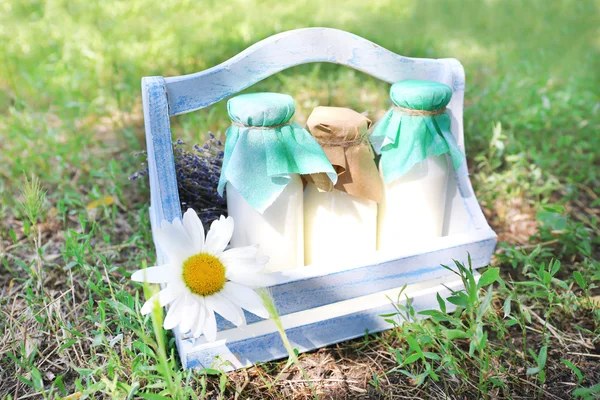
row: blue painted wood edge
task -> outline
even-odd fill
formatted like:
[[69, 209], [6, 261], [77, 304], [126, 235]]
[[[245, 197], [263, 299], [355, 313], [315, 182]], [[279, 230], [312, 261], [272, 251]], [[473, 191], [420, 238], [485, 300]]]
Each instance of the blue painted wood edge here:
[[160, 224], [163, 219], [170, 221], [176, 218], [182, 218], [175, 168], [169, 116], [167, 92], [165, 81], [163, 77], [144, 77], [142, 81], [142, 94], [144, 114], [149, 176], [151, 195], [151, 204], [154, 223]]

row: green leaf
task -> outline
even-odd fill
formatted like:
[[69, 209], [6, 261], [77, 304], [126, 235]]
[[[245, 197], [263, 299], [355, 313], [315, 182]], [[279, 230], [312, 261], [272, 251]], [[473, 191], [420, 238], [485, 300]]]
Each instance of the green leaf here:
[[441, 357], [438, 355], [434, 353], [430, 352], [423, 352], [424, 356], [428, 359], [437, 360], [437, 361], [441, 360]]
[[561, 266], [561, 262], [558, 260], [554, 260], [552, 264], [551, 273], [552, 276], [555, 276], [558, 271], [560, 270]]
[[565, 359], [561, 359], [561, 362], [564, 364], [573, 371], [573, 372], [577, 377], [579, 382], [583, 381], [584, 377], [580, 369], [575, 365], [569, 361]]
[[521, 310], [521, 312], [524, 317], [529, 324], [533, 323], [532, 322], [531, 315], [528, 309], [524, 307], [522, 307]]
[[63, 375], [58, 375], [55, 379], [53, 383], [53, 386], [56, 386], [63, 395], [66, 395], [67, 391], [63, 381]]
[[393, 317], [398, 315], [398, 313], [389, 313], [387, 314], [380, 314], [380, 317], [386, 318]]
[[591, 257], [591, 244], [589, 241], [585, 240], [580, 242], [577, 244], [577, 249], [584, 255], [588, 257]]
[[487, 286], [495, 282], [499, 277], [499, 268], [491, 267], [489, 269], [482, 274], [479, 280], [477, 287], [481, 289], [482, 288]]
[[75, 368], [75, 369], [80, 375], [85, 376], [89, 376], [93, 374], [94, 372], [94, 370], [93, 369], [85, 368]]
[[588, 388], [583, 388], [575, 389], [573, 392], [573, 396], [581, 397], [585, 397], [590, 395], [592, 394], [596, 394], [600, 393], [600, 383], [598, 383], [598, 384]]
[[600, 392], [600, 383], [591, 387], [585, 388], [579, 388], [573, 391], [572, 395], [579, 397], [585, 397], [591, 395], [599, 394]]
[[581, 288], [585, 290], [587, 286], [587, 285], [583, 276], [580, 271], [574, 271], [573, 274], [574, 278], [576, 282]]
[[569, 286], [565, 281], [559, 280], [555, 278], [554, 277], [554, 282], [561, 288], [565, 290], [569, 290]]
[[416, 352], [420, 355], [422, 354], [422, 351], [420, 346], [417, 340], [412, 336], [407, 336], [406, 339], [411, 349]]
[[403, 355], [400, 351], [399, 349], [394, 349], [396, 361], [400, 366], [403, 362]]
[[416, 353], [414, 353], [408, 357], [402, 362], [401, 366], [403, 366], [411, 364], [415, 362], [420, 359], [421, 359], [421, 355]]
[[539, 373], [540, 369], [539, 367], [534, 367], [536, 368], [528, 368], [526, 372], [527, 375], [534, 375]]
[[137, 382], [134, 382], [129, 391], [129, 393], [127, 397], [127, 400], [131, 400], [137, 393], [140, 387], [140, 383], [136, 381]]
[[496, 378], [492, 377], [489, 378], [489, 379], [491, 383], [492, 383], [494, 387], [500, 387], [505, 388], [506, 386], [506, 384], [500, 380]]
[[541, 224], [547, 227], [552, 230], [564, 230], [567, 225], [567, 220], [566, 216], [558, 213], [547, 211], [541, 211], [537, 213], [536, 218]]
[[164, 396], [156, 394], [150, 393], [140, 393], [139, 396], [145, 399], [150, 400], [171, 400], [171, 398], [169, 397]]
[[227, 381], [228, 381], [227, 374], [223, 373], [224, 374], [221, 374], [219, 381], [219, 387], [220, 393], [224, 393], [226, 389]]
[[43, 390], [44, 386], [43, 381], [43, 379], [40, 372], [37, 368], [33, 367], [32, 366], [31, 373], [32, 381], [36, 390]]
[[77, 343], [78, 343], [78, 340], [74, 339], [68, 339], [64, 344], [60, 346], [59, 351], [62, 351], [72, 346]]
[[444, 332], [447, 338], [451, 340], [458, 339], [468, 338], [468, 333], [464, 331], [456, 329], [451, 329]]
[[14, 244], [15, 244], [19, 241], [18, 240], [16, 233], [13, 228], [10, 228], [9, 233], [9, 235]]
[[433, 321], [438, 322], [447, 321], [452, 322], [452, 318], [447, 314], [443, 314], [443, 313], [437, 310], [426, 310], [418, 312], [419, 315], [424, 315], [430, 317]]
[[451, 303], [460, 307], [467, 308], [469, 304], [468, 299], [464, 293], [457, 293], [456, 295], [448, 296], [447, 301]]
[[419, 342], [421, 346], [426, 346], [429, 344], [434, 342], [434, 340], [432, 336], [425, 334], [420, 334], [419, 337]]
[[397, 371], [399, 372], [406, 376], [410, 378], [414, 381], [416, 381], [417, 377], [413, 374], [408, 371], [402, 369]]
[[492, 298], [493, 291], [492, 290], [488, 290], [477, 311], [477, 317], [481, 319], [485, 314], [489, 307], [490, 307]]
[[430, 317], [439, 316], [443, 317], [444, 315], [438, 310], [425, 310], [418, 312], [419, 315], [432, 316]]
[[220, 375], [221, 373], [220, 371], [215, 369], [209, 368], [203, 368], [205, 369], [200, 369], [196, 371], [196, 372], [200, 374], [213, 375]]
[[565, 206], [548, 204], [549, 205], [545, 205], [541, 208], [544, 208], [542, 209], [548, 212], [562, 214], [566, 211], [564, 207]]
[[544, 369], [546, 364], [547, 356], [547, 352], [548, 348], [547, 346], [543, 346], [540, 350], [539, 354], [537, 358], [538, 366], [540, 369]]
[[445, 302], [441, 297], [439, 293], [436, 293], [436, 296], [441, 312], [445, 314], [447, 311]]
[[542, 281], [546, 286], [547, 287], [549, 286], [552, 280], [552, 276], [549, 272], [545, 271], [540, 271], [539, 275]]

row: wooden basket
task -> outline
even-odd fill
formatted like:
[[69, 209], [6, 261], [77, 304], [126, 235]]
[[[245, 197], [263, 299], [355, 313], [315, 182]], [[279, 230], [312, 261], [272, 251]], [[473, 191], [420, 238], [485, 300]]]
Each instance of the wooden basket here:
[[[465, 264], [470, 253], [473, 268], [488, 265], [496, 244], [496, 235], [487, 223], [474, 194], [467, 173], [460, 171], [449, 180], [444, 236], [408, 249], [400, 243], [397, 251], [367, 254], [349, 264], [320, 266], [314, 265], [287, 271], [270, 289], [292, 345], [303, 352], [392, 327], [379, 315], [396, 311], [392, 300], [396, 301], [402, 287], [416, 311], [437, 308], [436, 293], [444, 297], [450, 294], [449, 289], [460, 290], [463, 284], [454, 275], [440, 265], [454, 265], [453, 259]], [[423, 79], [441, 82], [450, 86], [454, 93], [447, 108], [451, 119], [451, 129], [460, 147], [464, 151], [463, 123], [464, 69], [456, 59], [423, 59], [402, 57], [351, 33], [329, 28], [307, 28], [280, 33], [259, 42], [220, 65], [198, 73], [175, 77], [146, 77], [141, 79], [151, 195], [151, 225], [154, 230], [163, 219], [170, 220], [181, 217], [169, 119], [173, 116], [201, 109], [233, 95], [278, 72], [297, 65], [315, 62], [330, 62], [353, 68], [389, 83], [407, 79]], [[204, 338], [190, 339], [177, 330], [174, 331], [182, 363], [185, 368], [214, 367], [229, 370], [283, 357], [287, 354], [273, 321], [247, 314], [248, 326], [238, 329], [220, 318], [217, 342], [207, 343]], [[163, 255], [158, 253], [159, 263], [163, 262]]]

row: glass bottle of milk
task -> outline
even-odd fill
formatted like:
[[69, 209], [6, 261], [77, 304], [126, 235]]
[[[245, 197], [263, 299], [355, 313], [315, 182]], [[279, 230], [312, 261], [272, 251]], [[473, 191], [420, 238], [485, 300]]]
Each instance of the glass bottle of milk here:
[[300, 174], [326, 173], [330, 179], [337, 182], [337, 175], [320, 146], [308, 132], [298, 124], [290, 121], [295, 111], [293, 99], [287, 95], [275, 93], [255, 93], [237, 96], [229, 100], [226, 106], [233, 125], [227, 130], [223, 164], [218, 189], [221, 196], [226, 187], [228, 213], [234, 220], [235, 225], [231, 245], [237, 247], [259, 245], [259, 253], [270, 258], [264, 272], [272, 272], [304, 266], [303, 201], [303, 186]]
[[377, 204], [382, 198], [382, 184], [368, 137], [368, 131], [371, 121], [364, 116], [348, 108], [330, 107], [316, 107], [307, 120], [307, 125], [311, 133], [323, 148], [338, 175], [337, 184], [333, 184], [325, 174], [319, 174], [307, 177], [308, 181], [304, 196], [305, 263], [324, 265], [355, 259], [376, 251], [377, 217]]
[[448, 86], [437, 82], [418, 80], [408, 80], [395, 83], [391, 88], [390, 95], [394, 105], [376, 125], [371, 136], [371, 141], [377, 153], [381, 154], [380, 163], [380, 172], [384, 182], [384, 193], [378, 209], [378, 249], [390, 251], [408, 247], [415, 243], [428, 239], [442, 236], [448, 181], [451, 168], [446, 153], [450, 156], [453, 167], [457, 169], [465, 159], [450, 131], [450, 116], [445, 112], [452, 95], [452, 89]]

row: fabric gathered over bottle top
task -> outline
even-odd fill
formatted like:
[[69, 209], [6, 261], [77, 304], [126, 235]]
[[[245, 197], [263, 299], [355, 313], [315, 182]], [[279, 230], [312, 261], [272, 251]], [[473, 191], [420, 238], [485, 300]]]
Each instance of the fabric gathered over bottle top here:
[[254, 209], [262, 213], [275, 201], [290, 181], [292, 174], [301, 174], [326, 173], [333, 183], [337, 183], [337, 174], [320, 146], [307, 130], [291, 120], [295, 111], [294, 102], [291, 96], [277, 93], [254, 93], [236, 96], [228, 101], [227, 106], [232, 123], [226, 134], [227, 138], [225, 146], [223, 164], [217, 192], [221, 195], [228, 181]]
[[390, 183], [396, 180], [406, 173], [416, 164], [424, 160], [429, 156], [440, 155], [448, 153], [455, 169], [459, 168], [465, 158], [450, 130], [450, 117], [445, 110], [452, 97], [452, 90], [449, 86], [437, 82], [422, 80], [405, 80], [393, 84], [390, 90], [390, 96], [394, 105], [376, 125], [370, 137], [371, 142], [376, 152], [381, 155], [381, 168], [383, 172], [384, 182]]
[[338, 180], [336, 184], [322, 174], [311, 175], [311, 180], [321, 191], [330, 191], [334, 188], [354, 196], [379, 202], [382, 195], [382, 185], [374, 158], [374, 154], [368, 139], [368, 132], [371, 122], [367, 117], [351, 109], [339, 107], [316, 107], [307, 120], [308, 129], [320, 144], [338, 175]]

